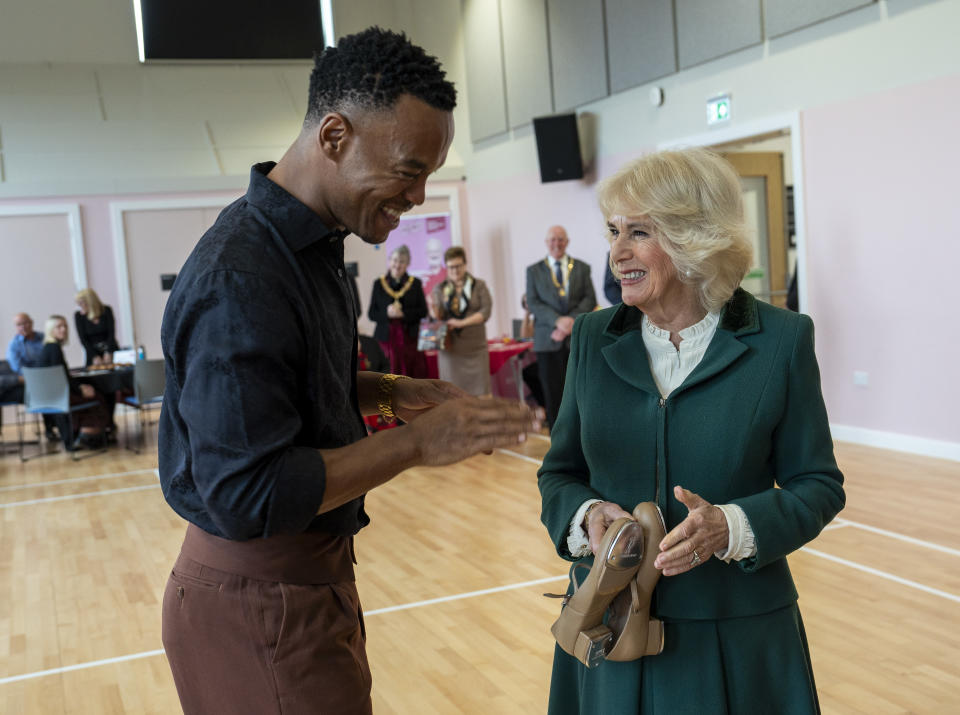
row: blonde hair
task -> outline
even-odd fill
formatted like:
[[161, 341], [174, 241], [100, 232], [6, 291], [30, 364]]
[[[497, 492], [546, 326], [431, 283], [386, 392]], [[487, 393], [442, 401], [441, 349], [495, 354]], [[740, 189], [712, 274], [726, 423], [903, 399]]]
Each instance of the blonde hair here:
[[75, 298], [75, 302], [84, 302], [86, 306], [86, 316], [90, 321], [95, 321], [103, 314], [103, 305], [96, 292], [93, 289], [87, 288], [79, 291]]
[[701, 147], [651, 154], [630, 162], [598, 187], [598, 200], [605, 219], [617, 215], [632, 217], [646, 215], [656, 226], [659, 245], [670, 258], [682, 281], [696, 286], [702, 307], [709, 311], [717, 311], [729, 300], [749, 269], [754, 252], [745, 227], [739, 178], [732, 166], [716, 154]]
[[[53, 343], [57, 343], [59, 342], [57, 338], [53, 336], [53, 332], [59, 322], [62, 321], [66, 324], [66, 320], [64, 316], [54, 314], [54, 315], [49, 316], [45, 323], [44, 330], [44, 339], [43, 344]], [[63, 342], [66, 343], [67, 339], [65, 338]]]

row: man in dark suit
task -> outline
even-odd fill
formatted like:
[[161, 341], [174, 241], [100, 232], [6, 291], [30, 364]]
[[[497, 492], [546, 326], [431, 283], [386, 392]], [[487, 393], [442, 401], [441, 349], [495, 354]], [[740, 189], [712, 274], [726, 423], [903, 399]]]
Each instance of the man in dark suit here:
[[534, 344], [544, 396], [547, 421], [552, 428], [558, 412], [563, 390], [564, 375], [569, 354], [570, 336], [576, 315], [594, 310], [597, 302], [588, 264], [567, 256], [566, 249], [569, 242], [566, 230], [557, 224], [548, 229], [546, 240], [548, 254], [546, 258], [528, 267], [526, 274], [526, 294], [528, 306], [534, 317]]

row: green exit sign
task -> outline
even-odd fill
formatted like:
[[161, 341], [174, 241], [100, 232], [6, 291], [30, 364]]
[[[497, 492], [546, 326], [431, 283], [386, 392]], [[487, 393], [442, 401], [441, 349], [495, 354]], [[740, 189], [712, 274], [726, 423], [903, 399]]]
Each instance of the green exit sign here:
[[707, 100], [707, 124], [711, 125], [729, 121], [731, 116], [731, 98], [729, 94], [724, 94], [713, 97]]

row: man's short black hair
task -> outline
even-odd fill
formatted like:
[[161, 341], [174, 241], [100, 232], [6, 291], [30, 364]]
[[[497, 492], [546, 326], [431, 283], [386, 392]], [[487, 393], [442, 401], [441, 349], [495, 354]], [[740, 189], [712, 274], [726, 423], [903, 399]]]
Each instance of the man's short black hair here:
[[451, 111], [456, 105], [456, 91], [452, 83], [445, 79], [446, 74], [435, 57], [428, 55], [422, 48], [411, 43], [406, 36], [374, 26], [361, 32], [341, 38], [336, 47], [330, 47], [315, 55], [313, 71], [311, 75], [306, 123], [317, 122], [328, 112], [341, 110], [344, 106], [350, 104], [373, 110], [391, 108], [402, 94], [409, 94], [440, 110]]

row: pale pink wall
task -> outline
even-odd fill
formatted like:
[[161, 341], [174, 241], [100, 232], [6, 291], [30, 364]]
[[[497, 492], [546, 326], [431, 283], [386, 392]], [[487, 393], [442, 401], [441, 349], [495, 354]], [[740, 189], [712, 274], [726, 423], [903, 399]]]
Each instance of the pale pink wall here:
[[[488, 337], [511, 333], [512, 319], [522, 317], [521, 297], [525, 290], [525, 268], [546, 256], [545, 236], [548, 228], [555, 224], [564, 225], [570, 238], [568, 254], [589, 263], [599, 304], [604, 307], [610, 305], [603, 294], [602, 284], [608, 247], [604, 235], [603, 219], [596, 202], [596, 183], [591, 176], [584, 180], [541, 184], [538, 172], [511, 177], [497, 182], [467, 182], [471, 252], [469, 257], [472, 271], [490, 285], [494, 303], [493, 315], [487, 326]], [[601, 178], [610, 174], [625, 162], [651, 149], [600, 159], [596, 174]]]
[[[112, 202], [140, 202], [217, 197], [228, 203], [244, 193], [246, 187], [239, 187], [235, 190], [173, 193], [151, 193], [100, 195], [59, 196], [46, 199], [0, 199], [0, 207], [9, 206], [24, 207], [55, 204], [77, 204], [80, 208], [85, 250], [88, 285], [95, 289], [105, 303], [112, 306], [117, 319], [117, 336], [121, 344], [129, 344], [132, 338], [126, 334], [121, 323], [120, 294], [116, 272], [110, 208]], [[467, 224], [467, 195], [462, 181], [452, 182], [438, 182], [432, 186], [456, 190], [461, 216], [461, 236], [464, 247], [470, 252], [470, 230]], [[355, 252], [364, 250], [359, 238], [352, 236], [347, 239], [347, 260], [356, 260]], [[364, 276], [359, 288], [365, 311], [372, 280]], [[12, 334], [12, 313], [1, 325], [10, 325], [4, 331], [0, 331], [0, 342], [5, 346]], [[16, 274], [12, 280], [23, 280], [25, 286], [36, 281], [29, 275]], [[61, 310], [72, 316], [74, 308], [71, 300]], [[191, 235], [194, 242], [202, 236], [202, 230], [194, 230]], [[210, 214], [210, 224], [219, 211], [213, 210]], [[377, 255], [377, 265], [383, 263]], [[73, 295], [71, 278], [70, 296]], [[444, 207], [449, 203], [444, 199]], [[425, 204], [424, 210], [431, 208]]]
[[[816, 321], [818, 354], [829, 413], [833, 423], [960, 443], [960, 421], [956, 416], [960, 398], [960, 339], [956, 330], [957, 274], [960, 263], [960, 206], [957, 173], [960, 162], [960, 77], [952, 77], [805, 111], [802, 120], [806, 201], [809, 310]], [[869, 387], [853, 386], [855, 369], [869, 373]]]
[[[216, 191], [185, 193], [98, 195], [60, 196], [48, 199], [0, 199], [0, 206], [25, 206], [71, 204], [79, 205], [83, 232], [88, 286], [96, 290], [104, 303], [112, 306], [117, 320], [118, 340], [123, 344], [129, 341], [129, 336], [125, 335], [120, 321], [119, 290], [116, 272], [110, 211], [110, 202], [129, 201], [171, 200], [212, 196], [225, 196], [229, 202], [244, 192], [241, 188], [234, 191]], [[63, 310], [69, 308], [71, 317], [74, 309], [72, 303]], [[29, 281], [29, 276], [22, 276], [22, 280]]]

